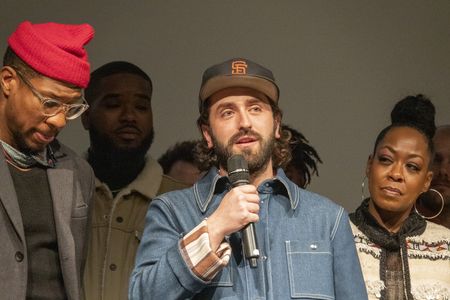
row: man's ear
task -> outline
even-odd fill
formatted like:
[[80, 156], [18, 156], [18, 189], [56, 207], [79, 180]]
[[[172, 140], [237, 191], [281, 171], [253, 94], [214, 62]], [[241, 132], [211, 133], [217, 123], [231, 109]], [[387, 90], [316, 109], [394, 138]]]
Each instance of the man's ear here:
[[212, 137], [210, 131], [211, 130], [209, 126], [205, 125], [201, 125], [201, 131], [203, 136], [207, 143], [208, 148], [211, 149], [214, 147], [212, 140]]
[[90, 125], [89, 118], [89, 112], [90, 114], [89, 107], [81, 116], [81, 121], [83, 126], [85, 130], [89, 130]]
[[275, 139], [277, 139], [281, 138], [281, 118], [278, 114], [277, 117], [276, 115], [274, 119], [275, 131]]
[[12, 85], [16, 82], [14, 75], [15, 74], [14, 70], [10, 67], [9, 66], [5, 66], [0, 69], [0, 84], [2, 92], [2, 94], [7, 98], [10, 94], [12, 89]]

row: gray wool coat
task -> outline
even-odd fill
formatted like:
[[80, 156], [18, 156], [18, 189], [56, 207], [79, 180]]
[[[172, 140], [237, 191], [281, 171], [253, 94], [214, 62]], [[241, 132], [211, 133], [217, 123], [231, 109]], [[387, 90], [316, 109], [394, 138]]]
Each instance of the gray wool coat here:
[[[48, 179], [53, 202], [54, 215], [60, 261], [65, 288], [68, 299], [83, 299], [82, 282], [82, 274], [86, 253], [87, 230], [91, 200], [94, 194], [94, 174], [88, 163], [66, 147], [55, 141], [52, 146], [56, 160], [56, 167], [47, 170]], [[0, 154], [0, 298], [19, 300], [26, 298], [27, 273], [28, 267], [26, 245], [21, 214], [13, 182], [4, 156]]]

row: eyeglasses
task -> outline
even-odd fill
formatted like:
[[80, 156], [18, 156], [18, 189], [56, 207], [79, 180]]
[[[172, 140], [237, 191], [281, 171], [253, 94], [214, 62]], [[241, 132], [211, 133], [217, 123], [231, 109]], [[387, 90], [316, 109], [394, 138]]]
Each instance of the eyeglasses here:
[[41, 101], [42, 107], [42, 111], [45, 116], [50, 117], [54, 116], [60, 113], [60, 112], [64, 112], [66, 120], [71, 120], [75, 119], [80, 116], [83, 112], [87, 110], [89, 106], [84, 98], [82, 96], [80, 99], [83, 103], [71, 104], [66, 104], [61, 102], [61, 101], [45, 97], [38, 92], [31, 83], [27, 80], [23, 74], [16, 69], [15, 68], [16, 73], [25, 84], [37, 98]]

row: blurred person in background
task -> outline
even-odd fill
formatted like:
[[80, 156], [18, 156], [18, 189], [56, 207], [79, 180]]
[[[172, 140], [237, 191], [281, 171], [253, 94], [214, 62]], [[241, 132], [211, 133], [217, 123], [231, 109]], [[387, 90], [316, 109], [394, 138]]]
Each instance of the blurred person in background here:
[[417, 211], [424, 217], [435, 223], [440, 224], [450, 229], [450, 125], [444, 125], [438, 127], [433, 139], [435, 150], [434, 160], [432, 165], [433, 177], [431, 184], [431, 188], [429, 192], [423, 194], [423, 196], [419, 198], [417, 205]]
[[199, 141], [191, 140], [179, 142], [172, 146], [158, 159], [158, 163], [162, 166], [164, 174], [184, 183], [189, 186], [191, 186], [205, 173], [199, 170], [199, 164], [197, 160], [196, 149]]

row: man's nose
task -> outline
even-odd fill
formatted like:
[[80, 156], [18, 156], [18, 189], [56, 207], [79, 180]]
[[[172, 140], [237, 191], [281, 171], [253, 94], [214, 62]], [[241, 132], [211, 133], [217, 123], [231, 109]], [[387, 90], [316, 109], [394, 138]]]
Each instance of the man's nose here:
[[124, 105], [121, 112], [120, 119], [124, 121], [134, 121], [136, 117], [136, 115], [135, 108], [131, 106], [127, 105]]
[[239, 122], [240, 128], [251, 128], [251, 124], [252, 125], [250, 116], [245, 112], [241, 112], [239, 116]]
[[47, 117], [46, 122], [49, 125], [54, 128], [58, 129], [58, 131], [62, 129], [66, 126], [67, 122], [66, 116], [65, 114], [65, 110], [61, 110], [61, 111], [53, 116]]

